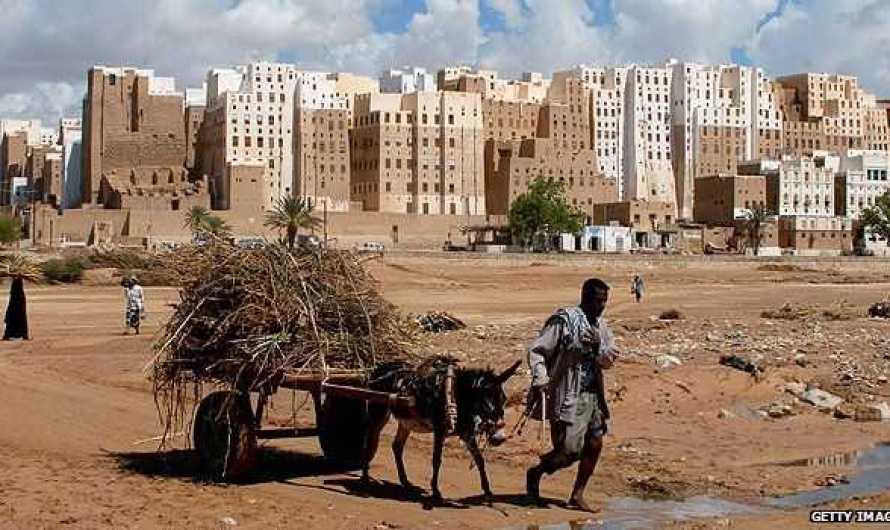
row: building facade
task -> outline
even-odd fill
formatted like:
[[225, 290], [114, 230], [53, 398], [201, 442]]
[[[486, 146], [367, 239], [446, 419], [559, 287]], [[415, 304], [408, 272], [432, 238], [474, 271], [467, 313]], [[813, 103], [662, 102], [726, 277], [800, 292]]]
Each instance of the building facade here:
[[766, 207], [766, 178], [761, 175], [729, 175], [697, 178], [695, 184], [694, 222], [714, 226], [732, 226], [737, 219], [744, 219], [755, 206]]
[[647, 200], [676, 204], [675, 190], [672, 165], [671, 136], [671, 85], [672, 69], [666, 67], [636, 66], [628, 67], [625, 103], [624, 154], [624, 200]]
[[874, 205], [877, 198], [886, 193], [890, 192], [890, 180], [888, 180], [888, 171], [890, 171], [890, 159], [887, 152], [882, 150], [850, 150], [840, 160], [840, 171], [835, 181], [835, 214], [853, 219], [859, 219], [863, 209]]
[[486, 212], [484, 191], [483, 124], [481, 99], [479, 93], [439, 92], [416, 92], [408, 94], [372, 94], [357, 96], [351, 147], [352, 181], [352, 200], [361, 204], [364, 210], [429, 215], [481, 215]]
[[[279, 198], [291, 195], [294, 191], [294, 125], [296, 88], [304, 74], [317, 80], [327, 74], [299, 71], [293, 64], [258, 62], [231, 69], [211, 69], [207, 77], [207, 105], [204, 122], [199, 135], [200, 152], [199, 174], [208, 176], [215, 209], [230, 209], [234, 203], [231, 194], [239, 174], [247, 173], [262, 186], [259, 205], [249, 209], [270, 209]], [[312, 105], [320, 105], [319, 95], [310, 82], [301, 95]], [[255, 176], [255, 168], [260, 166], [264, 168], [262, 178]], [[244, 165], [248, 169], [240, 170], [235, 168]]]
[[767, 195], [767, 205], [769, 210], [781, 216], [835, 217], [835, 176], [840, 166], [840, 158], [834, 155], [822, 154], [814, 157], [784, 157], [780, 163], [777, 171], [766, 175]]
[[[592, 221], [594, 209], [596, 204], [616, 202], [618, 198], [617, 184], [613, 179], [605, 179], [596, 167], [594, 151], [587, 149], [570, 152], [560, 150], [551, 138], [537, 138], [504, 142], [486, 141], [486, 160], [495, 160], [494, 167], [486, 171], [486, 197], [487, 213], [493, 215], [506, 215], [512, 203], [520, 194], [525, 193], [535, 179], [542, 178], [561, 182], [571, 205], [585, 214], [588, 224]], [[497, 150], [491, 155], [488, 150]]]
[[380, 92], [385, 93], [406, 94], [414, 92], [433, 92], [437, 90], [435, 77], [423, 68], [406, 66], [400, 69], [391, 69], [382, 73], [379, 82]]
[[337, 81], [324, 74], [304, 75], [296, 87], [296, 106], [294, 118], [294, 146], [295, 168], [294, 193], [307, 200], [318, 208], [333, 211], [348, 211], [351, 197], [350, 188], [350, 166], [349, 130], [352, 125], [352, 112], [348, 107], [350, 96], [337, 94]]

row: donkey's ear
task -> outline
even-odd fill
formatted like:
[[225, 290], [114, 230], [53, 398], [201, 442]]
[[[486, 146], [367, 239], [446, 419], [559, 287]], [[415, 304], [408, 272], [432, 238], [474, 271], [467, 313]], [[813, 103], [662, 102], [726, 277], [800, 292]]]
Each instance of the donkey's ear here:
[[498, 374], [497, 379], [498, 383], [502, 384], [515, 374], [518, 369], [522, 364], [522, 360], [518, 360], [509, 368], [499, 375]]

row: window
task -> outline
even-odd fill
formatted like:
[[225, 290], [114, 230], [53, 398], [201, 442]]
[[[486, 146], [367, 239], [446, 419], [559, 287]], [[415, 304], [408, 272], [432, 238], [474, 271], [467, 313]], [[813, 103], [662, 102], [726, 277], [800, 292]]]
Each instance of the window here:
[[257, 147], [261, 148], [264, 147], [264, 138], [262, 137], [258, 137], [257, 140]]
[[450, 114], [449, 113], [448, 119], [448, 123], [449, 125], [453, 125], [454, 123], [454, 115]]
[[450, 138], [449, 141], [449, 146], [450, 148], [454, 148], [455, 146], [455, 140], [454, 138]]
[[233, 136], [232, 139], [232, 146], [234, 147], [238, 147], [239, 145], [239, 137], [237, 136]]
[[390, 182], [386, 182], [385, 184], [385, 188], [386, 192], [390, 192], [391, 190], [391, 184]]
[[274, 163], [274, 159], [270, 158], [269, 161], [269, 168], [270, 168], [274, 169], [275, 165]]

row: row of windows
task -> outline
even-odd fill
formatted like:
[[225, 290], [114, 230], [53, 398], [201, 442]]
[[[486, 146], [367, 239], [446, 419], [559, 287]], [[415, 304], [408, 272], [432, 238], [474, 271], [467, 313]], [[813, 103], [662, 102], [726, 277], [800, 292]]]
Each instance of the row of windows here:
[[[260, 136], [256, 137], [256, 147], [261, 148], [268, 146], [270, 148], [275, 146], [274, 138], [269, 137], [267, 142], [264, 138], [265, 137]], [[253, 147], [253, 141], [254, 137], [250, 136], [244, 136], [244, 147]], [[241, 137], [237, 136], [232, 136], [232, 147], [239, 147]], [[278, 148], [283, 148], [283, 140], [278, 137]]]
[[878, 181], [887, 181], [887, 169], [867, 169], [867, 180]]

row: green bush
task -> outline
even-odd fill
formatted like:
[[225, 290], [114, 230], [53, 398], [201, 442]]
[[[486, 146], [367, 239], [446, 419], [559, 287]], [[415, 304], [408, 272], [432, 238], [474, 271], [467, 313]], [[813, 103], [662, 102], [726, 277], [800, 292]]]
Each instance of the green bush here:
[[84, 265], [88, 268], [114, 268], [123, 270], [150, 269], [155, 267], [158, 262], [157, 258], [147, 253], [125, 249], [114, 249], [112, 250], [97, 250], [87, 257]]
[[83, 261], [78, 258], [66, 258], [62, 259], [51, 259], [41, 264], [41, 268], [44, 275], [48, 281], [56, 283], [75, 283], [81, 281], [85, 267]]
[[6, 215], [0, 215], [0, 243], [7, 244], [13, 243], [21, 240], [23, 236], [21, 220], [19, 218]]

